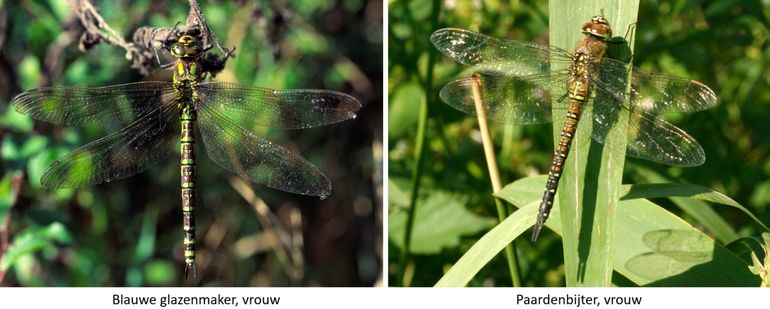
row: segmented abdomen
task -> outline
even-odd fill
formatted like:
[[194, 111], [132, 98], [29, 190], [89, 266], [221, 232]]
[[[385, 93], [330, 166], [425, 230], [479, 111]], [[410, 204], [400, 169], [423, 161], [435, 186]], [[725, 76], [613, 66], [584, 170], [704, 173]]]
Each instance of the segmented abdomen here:
[[195, 202], [195, 142], [193, 124], [196, 120], [196, 116], [194, 110], [188, 106], [182, 108], [181, 121], [181, 192], [183, 221], [184, 241], [185, 277], [192, 271], [193, 277], [197, 277], [195, 266], [195, 249], [196, 245], [195, 236], [195, 222], [194, 218]]
[[533, 229], [532, 242], [536, 241], [544, 223], [547, 219], [551, 210], [561, 175], [562, 175], [563, 167], [569, 153], [570, 148], [582, 111], [582, 107], [589, 97], [590, 89], [586, 76], [584, 66], [580, 63], [575, 63], [573, 68], [573, 72], [581, 72], [582, 74], [575, 75], [570, 80], [568, 88], [568, 96], [569, 100], [566, 118], [562, 126], [558, 143], [556, 146], [550, 167], [546, 184], [546, 188], [541, 202], [536, 223]]

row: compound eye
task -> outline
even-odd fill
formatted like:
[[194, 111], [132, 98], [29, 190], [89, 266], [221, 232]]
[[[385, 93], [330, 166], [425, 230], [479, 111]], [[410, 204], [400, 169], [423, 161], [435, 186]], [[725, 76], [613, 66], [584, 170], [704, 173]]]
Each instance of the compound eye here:
[[592, 21], [595, 23], [605, 24], [608, 23], [606, 19], [602, 15], [598, 15], [593, 17]]

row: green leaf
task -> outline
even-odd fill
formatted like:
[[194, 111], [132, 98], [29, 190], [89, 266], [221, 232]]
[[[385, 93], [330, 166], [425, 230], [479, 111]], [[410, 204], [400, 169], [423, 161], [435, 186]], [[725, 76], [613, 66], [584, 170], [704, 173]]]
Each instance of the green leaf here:
[[[164, 272], [169, 270], [164, 267], [156, 269], [152, 266], [169, 266], [163, 264], [151, 265], [145, 264], [154, 251], [157, 242], [156, 235], [158, 213], [157, 208], [152, 208], [144, 213], [142, 221], [140, 236], [136, 244], [130, 266], [127, 272], [126, 281], [126, 286], [141, 286], [145, 278], [150, 270], [160, 271], [163, 270], [164, 274], [157, 274], [157, 276], [153, 276], [151, 281], [155, 282], [165, 280], [169, 277], [169, 273]], [[170, 271], [173, 275], [173, 270]]]
[[[570, 205], [561, 209], [562, 225], [566, 232], [562, 238], [565, 257], [565, 273], [568, 286], [610, 286], [612, 276], [612, 260], [616, 221], [616, 217], [624, 163], [628, 115], [619, 114], [616, 123], [609, 132], [603, 145], [593, 142], [591, 135], [593, 116], [589, 111], [582, 115], [573, 143], [589, 145], [590, 140], [590, 147], [573, 147], [563, 169], [557, 199], [563, 205]], [[609, 20], [613, 29], [625, 29], [636, 21], [638, 1], [620, 1], [616, 0], [584, 1], [555, 0], [549, 2], [549, 20], [551, 44], [569, 50], [584, 36], [578, 29], [593, 16], [602, 14]], [[558, 140], [563, 120], [553, 122], [554, 132], [554, 140]], [[551, 70], [563, 70], [568, 63], [563, 66], [554, 65]], [[630, 42], [628, 48], [632, 51], [634, 38], [625, 38]], [[602, 104], [595, 97], [589, 104]], [[558, 93], [567, 93], [565, 88]]]
[[63, 225], [57, 222], [44, 227], [30, 227], [22, 231], [9, 246], [7, 251], [0, 264], [0, 270], [6, 271], [13, 266], [16, 261], [23, 257], [30, 255], [47, 247], [51, 246], [55, 243], [68, 244], [72, 242], [72, 237]]
[[763, 270], [763, 265], [760, 261], [755, 252], [751, 252], [752, 265], [748, 267], [750, 268], [749, 269], [752, 273], [753, 274], [758, 275], [762, 275], [761, 274]]
[[147, 263], [144, 269], [144, 276], [148, 285], [167, 285], [171, 284], [175, 278], [176, 274], [175, 270], [176, 265], [166, 260], [154, 260]]
[[22, 137], [13, 135], [8, 135], [3, 138], [1, 152], [4, 160], [9, 161], [24, 161], [44, 150], [48, 143], [48, 138], [39, 135]]
[[[616, 256], [614, 260], [615, 270], [639, 285], [664, 286], [757, 286], [756, 277], [752, 278], [743, 260], [703, 233], [661, 207], [643, 199], [622, 201], [618, 216]], [[669, 242], [681, 247], [676, 255], [663, 254], [667, 251], [650, 244], [649, 238], [652, 233], [669, 233], [673, 233]], [[683, 259], [682, 256], [689, 256], [691, 259]], [[647, 259], [651, 256], [657, 259]]]
[[[753, 215], [740, 205], [729, 198], [717, 192], [715, 196], [710, 197], [706, 196], [698, 200], [692, 199], [684, 199], [677, 196], [685, 196], [694, 195], [711, 191], [710, 189], [697, 186], [690, 188], [661, 188], [651, 187], [652, 190], [666, 190], [659, 192], [667, 197], [687, 214], [695, 219], [714, 235], [717, 239], [724, 243], [729, 243], [735, 241], [739, 237], [730, 224], [723, 218], [714, 212], [710, 206], [699, 201], [701, 200], [715, 202], [720, 204], [732, 206], [737, 208], [753, 217]], [[671, 183], [670, 179], [652, 170], [644, 168], [637, 167], [636, 170], [641, 181], [647, 183]], [[764, 226], [763, 223], [755, 219], [760, 225]], [[657, 197], [654, 195], [649, 195], [650, 198]]]
[[32, 130], [33, 126], [33, 122], [31, 118], [18, 113], [9, 105], [1, 104], [9, 107], [0, 116], [0, 127], [6, 127], [24, 132], [28, 132]]
[[407, 130], [413, 129], [416, 125], [420, 100], [424, 100], [425, 95], [422, 88], [416, 82], [412, 82], [393, 90], [392, 98], [390, 101], [388, 113], [388, 123], [389, 139], [401, 137]]
[[[679, 197], [687, 197], [700, 200], [733, 207], [738, 209], [754, 220], [759, 225], [763, 227], [766, 231], [770, 231], [766, 225], [749, 210], [729, 197], [717, 191], [702, 186], [691, 184], [667, 183], [661, 183], [659, 184], [646, 184], [624, 185], [621, 194], [621, 199], [624, 200], [639, 198], [653, 198], [666, 197], [670, 198]], [[735, 239], [725, 242], [730, 242]]]
[[[407, 207], [409, 203], [409, 196], [407, 191], [403, 190], [396, 182], [398, 177], [390, 177], [388, 183], [388, 203], [392, 206], [388, 209], [395, 209], [400, 208]], [[404, 183], [408, 186], [408, 180], [400, 179]]]
[[[495, 220], [491, 218], [480, 217], [469, 212], [462, 206], [465, 202], [459, 195], [438, 191], [432, 191], [430, 195], [419, 203], [420, 207], [416, 210], [414, 227], [412, 235], [411, 252], [419, 254], [437, 254], [444, 248], [456, 247], [460, 242], [461, 237], [465, 235], [471, 235], [487, 229], [494, 225]], [[407, 215], [405, 211], [392, 214], [389, 218], [389, 240], [401, 249], [403, 244]]]
[[21, 79], [20, 84], [23, 89], [27, 89], [36, 88], [38, 85], [38, 80], [40, 79], [41, 71], [38, 59], [32, 55], [28, 55], [24, 57], [18, 65], [19, 70]]
[[[70, 151], [70, 150], [64, 147], [51, 147], [53, 148], [46, 149], [38, 153], [27, 161], [28, 180], [31, 185], [36, 188], [42, 187], [40, 183], [41, 176], [51, 163], [60, 158]], [[56, 190], [59, 192], [68, 191], [66, 190]]]
[[763, 244], [761, 245], [763, 256], [763, 260], [762, 262], [754, 251], [751, 252], [752, 265], [748, 267], [752, 274], [757, 275], [762, 281], [761, 287], [765, 287], [770, 286], [770, 233], [762, 233]]
[[[638, 285], [671, 286], [756, 286], [757, 278], [752, 276], [743, 260], [712, 239], [683, 220], [659, 206], [645, 199], [625, 197], [620, 203], [617, 209], [617, 222], [613, 256], [610, 262], [614, 270]], [[545, 181], [545, 176], [524, 178], [508, 185], [496, 195], [517, 206], [539, 203], [539, 196]], [[545, 224], [557, 233], [563, 233], [561, 222], [553, 218]], [[635, 192], [638, 197], [640, 192], [652, 192], [643, 188], [635, 191], [634, 186], [627, 185], [620, 189], [622, 193]], [[666, 240], [667, 246], [654, 245], [665, 242], [651, 242], [655, 237]], [[715, 198], [710, 194], [695, 194], [694, 198]], [[558, 202], [553, 209], [554, 215], [560, 215]], [[665, 239], [660, 235], [671, 235]], [[508, 241], [512, 241], [514, 237], [509, 237]], [[470, 250], [465, 254], [472, 254]]]
[[14, 188], [14, 179], [21, 177], [21, 172], [17, 171], [6, 173], [0, 181], [0, 227], [1, 229], [6, 221], [6, 217], [8, 213], [13, 206], [17, 198], [17, 192], [18, 188]]
[[308, 56], [319, 53], [323, 53], [329, 50], [330, 46], [326, 38], [317, 34], [317, 33], [310, 31], [291, 31], [286, 41], [289, 42], [296, 48], [300, 49], [303, 55]]
[[534, 202], [519, 209], [483, 236], [465, 253], [435, 285], [437, 287], [464, 287], [477, 273], [484, 266], [514, 239], [531, 227], [537, 215], [539, 202]]
[[0, 147], [0, 154], [4, 161], [9, 160], [17, 160], [21, 157], [19, 147], [15, 142], [13, 138], [9, 134], [2, 139], [2, 144]]

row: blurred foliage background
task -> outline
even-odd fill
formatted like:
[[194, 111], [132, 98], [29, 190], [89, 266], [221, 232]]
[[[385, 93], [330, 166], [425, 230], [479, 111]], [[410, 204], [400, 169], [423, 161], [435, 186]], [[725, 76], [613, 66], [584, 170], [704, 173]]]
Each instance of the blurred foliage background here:
[[[433, 31], [446, 27], [466, 28], [495, 37], [548, 45], [548, 1], [415, 1], [393, 0], [389, 2], [388, 101], [389, 184], [388, 271], [390, 285], [432, 286], [446, 271], [483, 233], [496, 224], [496, 215], [476, 119], [445, 104], [437, 97], [443, 84], [470, 74], [467, 68], [440, 55], [427, 39]], [[647, 71], [696, 79], [710, 86], [718, 95], [719, 106], [699, 113], [666, 115], [666, 119], [695, 137], [704, 148], [707, 158], [705, 165], [692, 168], [670, 167], [628, 157], [624, 173], [624, 183], [680, 182], [701, 185], [724, 193], [748, 208], [764, 222], [770, 222], [770, 139], [766, 135], [770, 130], [767, 120], [770, 116], [770, 70], [766, 69], [770, 54], [768, 39], [770, 8], [764, 1], [657, 1], [642, 0], [636, 33], [634, 64]], [[504, 184], [528, 176], [546, 173], [553, 151], [552, 125], [510, 126], [493, 123], [491, 128], [497, 151], [498, 161]], [[514, 242], [524, 286], [564, 286], [562, 245], [558, 236], [545, 230], [536, 244], [529, 242], [529, 235]], [[427, 102], [426, 135], [420, 181], [410, 259], [402, 261], [404, 229], [412, 186], [420, 102]], [[499, 255], [470, 282], [468, 286], [511, 286], [511, 280], [504, 258]], [[740, 236], [758, 236], [758, 229], [746, 215], [732, 208], [714, 208]], [[689, 217], [670, 200], [655, 200], [660, 204], [698, 227], [698, 222]], [[396, 279], [399, 268], [406, 268], [403, 282]], [[437, 23], [431, 23], [431, 14], [438, 14]], [[627, 29], [614, 29], [622, 37]], [[574, 46], [557, 46], [571, 51]]]
[[[236, 55], [215, 80], [280, 89], [299, 88], [331, 89], [349, 93], [364, 104], [356, 119], [334, 125], [304, 130], [266, 130], [265, 136], [316, 164], [333, 182], [332, 196], [325, 200], [291, 194], [248, 183], [212, 163], [205, 155], [198, 155], [198, 205], [197, 209], [198, 279], [184, 280], [178, 159], [172, 157], [145, 172], [126, 179], [75, 190], [47, 190], [39, 186], [39, 177], [51, 161], [82, 145], [110, 133], [99, 127], [67, 128], [34, 121], [15, 112], [7, 103], [23, 90], [44, 86], [101, 86], [145, 80], [171, 80], [167, 70], [156, 70], [152, 76], [144, 77], [132, 70], [123, 50], [102, 43], [84, 54], [76, 47], [82, 28], [66, 2], [57, 0], [0, 1], [0, 142], [3, 150], [0, 171], [0, 286], [173, 286], [180, 285], [235, 286], [370, 286], [381, 283], [382, 255], [381, 213], [382, 207], [382, 2], [374, 0], [304, 1], [200, 1], [200, 6], [213, 32], [226, 48], [236, 47]], [[127, 40], [139, 26], [171, 27], [186, 20], [189, 9], [187, 1], [97, 1], [95, 5], [112, 28], [120, 31]], [[270, 235], [282, 234], [284, 243]]]

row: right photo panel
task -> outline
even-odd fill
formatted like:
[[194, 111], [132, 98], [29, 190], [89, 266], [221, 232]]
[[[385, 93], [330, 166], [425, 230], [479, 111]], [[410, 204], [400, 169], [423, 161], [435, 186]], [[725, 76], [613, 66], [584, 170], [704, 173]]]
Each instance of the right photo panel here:
[[672, 1], [414, 1], [388, 1], [388, 107], [387, 282], [392, 287], [653, 287], [756, 287], [769, 280], [762, 262], [770, 246], [770, 172], [767, 105], [769, 73], [763, 68], [769, 59], [766, 6], [758, 2], [711, 1], [707, 3]]

